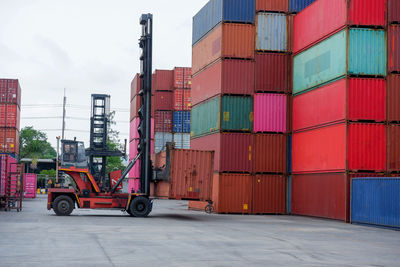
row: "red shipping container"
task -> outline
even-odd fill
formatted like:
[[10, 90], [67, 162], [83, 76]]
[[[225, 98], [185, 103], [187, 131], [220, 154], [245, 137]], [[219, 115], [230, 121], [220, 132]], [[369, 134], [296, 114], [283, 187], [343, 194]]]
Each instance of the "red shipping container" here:
[[296, 15], [294, 19], [294, 30], [293, 51], [295, 54], [326, 38], [347, 26], [379, 26], [383, 27], [387, 25], [387, 0], [318, 0]]
[[387, 77], [388, 101], [388, 105], [387, 103], [388, 109], [387, 113], [388, 121], [391, 122], [400, 122], [400, 104], [399, 106], [400, 100], [400, 75], [390, 74]]
[[219, 60], [204, 70], [195, 75], [192, 80], [192, 105], [195, 105], [201, 102], [221, 94], [244, 95], [253, 95], [255, 80], [255, 65], [254, 61], [248, 60], [224, 59], [226, 60]]
[[400, 25], [390, 25], [388, 28], [388, 64], [389, 72], [391, 72], [400, 73]]
[[174, 88], [177, 89], [179, 88], [180, 89], [184, 88], [189, 89], [191, 88], [191, 68], [177, 67], [175, 67], [174, 70]]
[[253, 144], [253, 173], [286, 173], [287, 139], [285, 135], [281, 134], [255, 134]]
[[273, 53], [257, 53], [255, 57], [255, 68], [256, 72], [255, 85], [255, 92], [282, 92], [287, 93], [291, 92], [290, 79], [290, 61], [291, 56], [287, 54]]
[[19, 132], [17, 129], [13, 128], [0, 128], [0, 153], [8, 153], [19, 154]]
[[252, 210], [252, 176], [248, 174], [237, 174], [227, 173], [222, 174], [214, 173], [213, 182], [213, 204], [215, 212], [220, 213], [229, 213], [246, 214], [250, 214]]
[[172, 111], [156, 111], [155, 114], [155, 132], [172, 132]]
[[18, 105], [14, 104], [0, 104], [0, 127], [8, 127], [20, 129], [20, 109]]
[[209, 33], [201, 40], [193, 46], [192, 53], [192, 72], [194, 75], [201, 70], [220, 58], [254, 59], [255, 37], [255, 26], [248, 24], [222, 23]]
[[131, 83], [131, 95], [130, 100], [132, 101], [134, 97], [139, 93], [141, 87], [141, 83], [140, 85], [141, 80], [139, 74], [137, 73]]
[[361, 123], [342, 123], [331, 126], [324, 127], [302, 132], [293, 133], [293, 149], [292, 153], [293, 161], [293, 173], [343, 172], [347, 170], [358, 171], [358, 170], [369, 171], [384, 171], [386, 168], [386, 128], [384, 124]]
[[0, 103], [10, 103], [17, 104], [19, 107], [21, 103], [21, 88], [18, 80], [14, 79], [0, 79]]
[[256, 11], [267, 11], [282, 12], [287, 13], [289, 8], [289, 1], [285, 0], [256, 0]]
[[388, 138], [387, 143], [387, 152], [388, 156], [387, 163], [388, 165], [387, 170], [389, 173], [392, 172], [400, 172], [400, 125], [398, 124], [390, 124], [388, 125], [387, 134]]
[[174, 102], [173, 104], [174, 110], [180, 111], [183, 110], [187, 111], [191, 110], [191, 90], [185, 89], [175, 89], [174, 92]]
[[154, 91], [172, 91], [174, 86], [174, 71], [172, 70], [155, 70], [153, 82], [153, 85]]
[[400, 1], [396, 0], [388, 0], [389, 21], [390, 23], [394, 23], [395, 22], [400, 23]]
[[256, 175], [253, 179], [253, 189], [252, 214], [286, 214], [286, 177], [279, 175]]
[[252, 134], [232, 133], [217, 133], [215, 134], [209, 135], [202, 137], [191, 139], [191, 149], [198, 150], [215, 151], [214, 160], [214, 171], [221, 172], [243, 172], [252, 173]]
[[293, 100], [293, 131], [295, 131], [346, 121], [357, 121], [364, 120], [382, 122], [386, 121], [386, 83], [384, 79], [358, 78], [345, 78], [294, 97]]
[[166, 111], [170, 111], [173, 110], [173, 92], [171, 91], [156, 91], [154, 94], [154, 109], [158, 111], [162, 110]]

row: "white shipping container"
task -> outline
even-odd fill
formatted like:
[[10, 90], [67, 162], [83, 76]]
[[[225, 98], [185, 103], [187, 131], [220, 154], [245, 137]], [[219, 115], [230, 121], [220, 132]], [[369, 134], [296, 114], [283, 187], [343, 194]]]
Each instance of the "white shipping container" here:
[[175, 133], [173, 136], [173, 141], [175, 144], [175, 148], [180, 149], [190, 149], [190, 134], [186, 133], [182, 134], [183, 133]]
[[156, 132], [155, 135], [155, 147], [154, 151], [155, 153], [159, 153], [160, 151], [165, 150], [166, 146], [165, 146], [167, 142], [172, 142], [173, 140], [173, 135], [172, 133], [164, 132]]

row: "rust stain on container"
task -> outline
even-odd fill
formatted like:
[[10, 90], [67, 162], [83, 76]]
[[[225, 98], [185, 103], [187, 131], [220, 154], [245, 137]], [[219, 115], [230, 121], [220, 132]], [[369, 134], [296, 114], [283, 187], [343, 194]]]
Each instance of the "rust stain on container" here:
[[245, 24], [223, 23], [217, 27], [198, 43], [193, 46], [192, 53], [192, 73], [195, 74], [208, 65], [220, 58], [254, 59], [255, 31], [254, 25]]
[[215, 212], [220, 213], [250, 214], [252, 211], [252, 176], [248, 174], [230, 174], [226, 173], [220, 174], [218, 173], [214, 173], [213, 182], [213, 199]]
[[253, 160], [253, 172], [256, 173], [282, 173], [282, 174], [286, 172], [286, 161], [287, 145], [286, 136], [282, 134], [255, 134], [254, 137]]
[[252, 206], [253, 214], [286, 214], [286, 176], [280, 175], [257, 175], [253, 177], [253, 199]]
[[388, 94], [387, 103], [388, 110], [387, 113], [388, 121], [391, 122], [400, 122], [400, 104], [399, 106], [400, 100], [400, 75], [393, 74], [389, 74], [387, 78], [387, 91], [388, 89], [387, 96]]

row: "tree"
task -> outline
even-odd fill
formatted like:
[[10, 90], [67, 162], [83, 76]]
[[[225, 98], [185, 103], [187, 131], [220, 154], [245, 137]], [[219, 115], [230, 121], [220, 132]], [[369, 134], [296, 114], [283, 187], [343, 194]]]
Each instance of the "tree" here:
[[22, 129], [20, 133], [20, 158], [31, 158], [35, 160], [42, 158], [43, 159], [49, 159], [56, 158], [56, 151], [47, 140], [47, 135], [43, 132], [35, 129], [31, 126], [27, 126]]
[[[111, 111], [113, 112], [110, 112], [109, 120], [108, 135], [107, 145], [109, 150], [118, 150], [122, 151], [124, 147], [119, 138], [119, 132], [111, 128], [116, 125], [115, 118], [115, 111]], [[107, 157], [106, 170], [106, 174], [108, 174], [113, 171], [120, 170], [124, 169], [125, 167], [123, 163], [122, 162], [122, 158], [120, 157]]]

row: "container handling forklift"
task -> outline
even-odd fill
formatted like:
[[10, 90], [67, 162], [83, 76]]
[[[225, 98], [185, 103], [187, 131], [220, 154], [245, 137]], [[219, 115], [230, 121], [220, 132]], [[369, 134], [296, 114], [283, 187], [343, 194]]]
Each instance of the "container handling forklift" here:
[[[128, 212], [131, 216], [140, 217], [146, 217], [152, 210], [152, 199], [150, 199], [150, 182], [153, 174], [150, 150], [151, 134], [151, 106], [152, 60], [152, 25], [153, 19], [152, 14], [143, 14], [140, 18], [140, 24], [142, 28], [142, 33], [139, 43], [142, 53], [140, 57], [141, 67], [141, 89], [139, 93], [141, 97], [141, 106], [138, 113], [140, 120], [138, 131], [140, 138], [138, 146], [138, 153], [135, 157], [121, 174], [118, 179], [113, 180], [105, 176], [106, 157], [111, 156], [123, 156], [121, 151], [108, 151], [107, 146], [107, 127], [109, 120], [109, 95], [92, 95], [92, 106], [90, 140], [90, 146], [86, 151], [83, 142], [72, 140], [61, 140], [61, 165], [58, 169], [59, 174], [71, 183], [69, 187], [61, 186], [48, 190], [48, 201], [47, 206], [48, 210], [53, 209], [56, 214], [62, 216], [70, 215], [75, 207], [89, 209], [116, 209]], [[122, 182], [139, 159], [140, 163], [140, 191], [126, 193], [120, 192]]]

